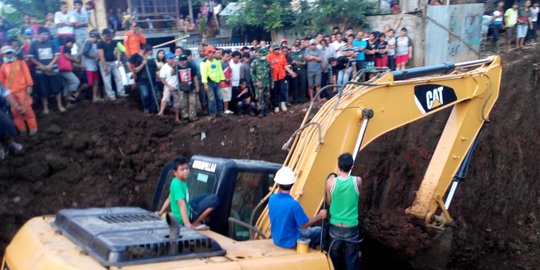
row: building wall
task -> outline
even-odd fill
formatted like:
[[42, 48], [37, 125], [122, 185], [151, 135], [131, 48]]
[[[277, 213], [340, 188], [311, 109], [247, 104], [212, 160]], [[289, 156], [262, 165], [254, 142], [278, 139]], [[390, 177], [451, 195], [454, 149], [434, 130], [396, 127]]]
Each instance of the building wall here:
[[416, 15], [408, 14], [389, 14], [387, 15], [380, 15], [368, 16], [366, 17], [367, 21], [370, 26], [366, 31], [381, 31], [386, 24], [390, 25], [390, 27], [395, 29], [397, 35], [402, 27], [406, 27], [410, 37], [413, 41], [413, 61], [409, 65], [416, 66], [422, 66], [424, 58], [424, 45], [425, 29], [421, 17]]

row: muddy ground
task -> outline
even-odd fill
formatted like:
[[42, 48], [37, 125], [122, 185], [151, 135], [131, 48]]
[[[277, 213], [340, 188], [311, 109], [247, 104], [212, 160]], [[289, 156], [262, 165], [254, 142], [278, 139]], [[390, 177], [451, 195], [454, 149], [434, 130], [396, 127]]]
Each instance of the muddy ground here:
[[[448, 113], [442, 113], [383, 136], [361, 153], [356, 173], [365, 178], [362, 202], [363, 227], [366, 238], [363, 248], [363, 269], [537, 269], [540, 264], [540, 171], [536, 155], [540, 152], [540, 98], [538, 86], [538, 65], [540, 53], [537, 48], [522, 52], [515, 52], [504, 56], [503, 86], [500, 97], [482, 134], [470, 167], [467, 180], [459, 186], [450, 211], [457, 223], [449, 230], [453, 237], [447, 246], [435, 253], [427, 249], [438, 236], [437, 230], [428, 230], [404, 214], [404, 209], [411, 204]], [[205, 154], [220, 157], [261, 159], [281, 163], [287, 153], [280, 150], [282, 145], [299, 125], [303, 117], [302, 107], [285, 114], [272, 115], [264, 119], [234, 116], [219, 118], [216, 122], [202, 121], [185, 126], [174, 125], [170, 116], [164, 119], [145, 115], [137, 109], [134, 101], [116, 102], [96, 105], [84, 103], [62, 115], [58, 113], [39, 117], [40, 132], [34, 137], [21, 139], [25, 147], [24, 153], [0, 162], [0, 218], [3, 222], [0, 234], [0, 243], [2, 251], [18, 229], [30, 217], [57, 212], [60, 208], [75, 207], [131, 205], [148, 208], [162, 165], [177, 155]], [[202, 131], [207, 136], [201, 141]]]

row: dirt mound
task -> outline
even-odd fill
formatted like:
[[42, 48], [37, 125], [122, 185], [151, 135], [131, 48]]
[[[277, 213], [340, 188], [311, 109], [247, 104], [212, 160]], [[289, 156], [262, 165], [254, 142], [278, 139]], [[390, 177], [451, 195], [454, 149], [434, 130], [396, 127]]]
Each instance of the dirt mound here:
[[[362, 223], [366, 237], [363, 247], [363, 263], [366, 269], [495, 269], [535, 269], [540, 263], [540, 227], [538, 221], [540, 214], [540, 176], [536, 154], [540, 152], [540, 144], [538, 140], [540, 116], [537, 63], [540, 59], [540, 53], [537, 49], [526, 52], [518, 51], [504, 57], [505, 65], [501, 95], [491, 115], [491, 122], [483, 131], [465, 182], [460, 184], [450, 211], [457, 223], [450, 231], [452, 242], [448, 242], [447, 236], [425, 228], [404, 214], [404, 209], [410, 206], [449, 113], [445, 112], [395, 131], [380, 138], [361, 153], [356, 173], [366, 178], [362, 199]], [[170, 118], [148, 117], [135, 108], [134, 100], [125, 102], [94, 105], [85, 103], [63, 115], [55, 114], [39, 117], [40, 131], [37, 136], [23, 139], [24, 152], [19, 156], [3, 161], [0, 167], [0, 217], [4, 222], [0, 239], [2, 250], [22, 224], [30, 217], [54, 213], [64, 207], [75, 207], [132, 205], [148, 208], [162, 165], [177, 155], [203, 154], [222, 157], [260, 159], [281, 163], [287, 153], [280, 150], [282, 145], [299, 125], [303, 117], [302, 108], [261, 119], [249, 117], [223, 117], [214, 122], [203, 120], [187, 126], [176, 126]], [[428, 249], [434, 241], [442, 241], [446, 250], [433, 252]]]
[[39, 117], [40, 131], [37, 136], [22, 139], [25, 149], [20, 155], [3, 161], [0, 170], [0, 189], [3, 195], [0, 199], [0, 218], [8, 224], [1, 232], [2, 250], [22, 224], [33, 216], [55, 213], [61, 208], [76, 207], [134, 205], [148, 208], [162, 166], [177, 155], [189, 156], [197, 154], [236, 158], [262, 159], [281, 163], [287, 154], [278, 147], [283, 144], [299, 125], [304, 114], [292, 112], [285, 114], [273, 115], [263, 119], [252, 117], [221, 117], [214, 122], [203, 120], [184, 126], [175, 125], [172, 118], [161, 119], [155, 116], [148, 116], [139, 111], [131, 100], [118, 104], [102, 104], [96, 105], [84, 103], [64, 114], [54, 114]]

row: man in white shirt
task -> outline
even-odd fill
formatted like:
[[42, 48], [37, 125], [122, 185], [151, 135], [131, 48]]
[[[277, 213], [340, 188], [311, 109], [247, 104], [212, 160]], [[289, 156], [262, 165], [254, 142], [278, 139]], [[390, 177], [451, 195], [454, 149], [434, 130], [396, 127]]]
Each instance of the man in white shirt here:
[[[231, 55], [231, 59], [229, 63], [229, 66], [231, 70], [231, 82], [233, 97], [233, 99], [238, 95], [238, 88], [240, 85], [241, 71], [241, 61], [240, 63], [241, 56], [240, 52], [236, 51], [233, 51]], [[236, 104], [236, 100], [235, 100], [232, 100], [232, 104]]]
[[175, 113], [176, 120], [177, 124], [181, 122], [180, 117], [180, 99], [176, 92], [178, 92], [178, 75], [176, 71], [177, 67], [174, 60], [175, 56], [172, 52], [167, 52], [165, 56], [166, 62], [160, 70], [159, 75], [160, 80], [164, 86], [163, 97], [161, 101], [161, 105], [159, 113], [156, 115], [163, 116], [167, 104], [172, 94], [174, 97], [174, 101], [173, 105]]
[[74, 20], [74, 33], [79, 55], [82, 54], [82, 48], [84, 44], [88, 38], [88, 30], [87, 30], [89, 23], [90, 19], [87, 10], [83, 9], [81, 0], [74, 0], [74, 9], [71, 14]]
[[334, 36], [336, 36], [336, 40], [329, 45], [334, 49], [334, 50], [336, 54], [336, 57], [343, 56], [343, 53], [341, 49], [347, 44], [343, 41], [342, 34], [340, 33], [338, 33]]
[[57, 28], [57, 35], [62, 45], [63, 45], [66, 38], [74, 36], [74, 30], [73, 26], [75, 25], [75, 19], [70, 12], [68, 14], [68, 8], [66, 3], [62, 2], [60, 7], [60, 11], [57, 11], [54, 16], [54, 22]]

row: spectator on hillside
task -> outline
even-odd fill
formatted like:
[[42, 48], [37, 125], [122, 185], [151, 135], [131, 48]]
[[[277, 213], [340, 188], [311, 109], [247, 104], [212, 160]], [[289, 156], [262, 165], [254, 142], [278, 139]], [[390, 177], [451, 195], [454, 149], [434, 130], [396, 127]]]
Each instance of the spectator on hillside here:
[[343, 51], [342, 50], [343, 48], [346, 44], [343, 40], [342, 34], [340, 33], [336, 33], [335, 36], [336, 37], [335, 41], [330, 44], [336, 52], [336, 56], [338, 57], [343, 55]]
[[23, 20], [22, 25], [20, 29], [20, 34], [24, 34], [25, 30], [29, 28], [31, 29], [30, 15], [26, 14], [23, 15]]
[[175, 114], [175, 123], [181, 123], [180, 114], [180, 95], [178, 87], [178, 78], [177, 65], [174, 60], [174, 54], [168, 51], [165, 56], [166, 62], [162, 67], [159, 73], [159, 77], [161, 81], [164, 86], [163, 96], [161, 102], [160, 110], [157, 116], [163, 116], [167, 104], [172, 96], [174, 102], [173, 106]]
[[386, 35], [383, 33], [379, 33], [378, 39], [377, 40], [375, 44], [375, 67], [388, 67], [388, 42], [384, 39], [386, 39]]
[[[35, 36], [33, 30], [30, 28], [29, 28], [24, 31], [24, 42], [22, 46], [22, 53], [24, 58], [26, 59], [29, 53], [31, 43], [35, 40], [34, 37]], [[30, 65], [28, 65], [32, 72], [33, 63], [26, 63]]]
[[365, 53], [364, 51], [367, 46], [367, 41], [363, 40], [363, 35], [364, 35], [363, 31], [358, 31], [355, 38], [352, 43], [352, 45], [356, 48], [357, 52], [356, 61], [356, 70], [358, 71], [364, 68], [365, 57]]
[[267, 56], [267, 60], [270, 65], [271, 69], [271, 73], [274, 84], [273, 91], [271, 94], [271, 98], [275, 113], [279, 112], [280, 109], [285, 112], [287, 111], [286, 103], [287, 97], [287, 90], [285, 86], [285, 77], [288, 72], [293, 78], [296, 77], [296, 73], [290, 69], [289, 64], [287, 60], [285, 55], [281, 53], [279, 45], [275, 45], [272, 51], [272, 53]]
[[236, 97], [237, 103], [237, 107], [238, 113], [243, 115], [248, 114], [252, 114], [255, 109], [256, 109], [256, 105], [254, 101], [253, 103], [253, 98], [252, 91], [249, 86], [247, 81], [245, 78], [241, 78], [243, 79], [240, 79], [240, 85], [238, 88], [238, 93]]
[[[511, 51], [511, 44], [516, 38], [516, 27], [518, 16], [518, 6], [519, 6], [517, 2], [514, 2], [511, 8], [507, 9], [504, 14], [504, 21], [505, 33], [506, 47], [507, 51]], [[516, 46], [518, 45], [516, 41]]]
[[524, 46], [525, 38], [527, 35], [528, 29], [531, 28], [532, 30], [532, 16], [530, 8], [531, 8], [531, 0], [526, 0], [523, 7], [519, 9], [518, 13], [517, 26], [517, 48], [523, 48]]
[[57, 63], [59, 55], [59, 49], [49, 40], [49, 32], [47, 28], [43, 27], [38, 29], [38, 40], [36, 40], [31, 43], [28, 56], [36, 67], [35, 74], [35, 83], [37, 86], [38, 92], [37, 96], [41, 99], [44, 114], [49, 114], [48, 97], [55, 97], [57, 107], [60, 112], [65, 112], [65, 108], [63, 107], [61, 95], [61, 82]]
[[69, 37], [73, 38], [74, 34], [74, 30], [73, 26], [75, 25], [75, 19], [70, 12], [68, 14], [68, 7], [65, 2], [61, 2], [60, 11], [57, 11], [54, 16], [54, 22], [57, 28], [57, 37], [59, 38], [60, 44], [65, 44], [65, 39]]
[[373, 70], [375, 66], [375, 60], [376, 48], [375, 48], [377, 40], [377, 36], [379, 32], [372, 32], [370, 33], [369, 34], [369, 38], [367, 41], [367, 45], [364, 51], [365, 51], [365, 68], [369, 71]]
[[259, 111], [259, 117], [265, 117], [267, 113], [268, 106], [270, 102], [270, 89], [273, 82], [272, 77], [271, 71], [271, 67], [267, 59], [267, 50], [264, 48], [260, 48], [258, 54], [258, 59], [252, 62], [251, 67], [251, 76], [253, 80], [255, 87], [255, 91], [257, 103], [257, 107]]
[[149, 58], [152, 54], [152, 45], [146, 44], [140, 49], [138, 53], [132, 55], [129, 59], [129, 68], [133, 74], [136, 84], [139, 89], [141, 104], [145, 113], [156, 113], [158, 109], [155, 90], [152, 86], [152, 82], [155, 81], [155, 76], [156, 66], [155, 61], [149, 60]]
[[86, 12], [88, 19], [89, 17], [88, 25], [91, 29], [96, 30], [97, 28], [92, 23], [92, 12], [95, 8], [94, 3], [91, 1], [87, 1], [84, 5], [83, 12]]
[[231, 79], [232, 93], [232, 97], [231, 101], [234, 106], [230, 107], [235, 107], [237, 100], [236, 98], [238, 94], [238, 88], [240, 84], [241, 72], [241, 53], [238, 51], [233, 51], [231, 54], [231, 59], [229, 62], [229, 66], [231, 70]]
[[[203, 87], [201, 79], [201, 75], [200, 64], [204, 61], [206, 57], [204, 53], [204, 49], [205, 48], [201, 47], [197, 50], [198, 57], [195, 57], [192, 62], [192, 66], [196, 71], [197, 76], [198, 80], [199, 89], [203, 89]], [[208, 113], [208, 101], [206, 93], [206, 91], [199, 91], [198, 93], [198, 97], [201, 110], [201, 112], [199, 113], [206, 114]]]
[[[182, 55], [179, 60], [177, 70], [178, 68], [179, 84], [179, 96], [182, 120], [185, 125], [189, 122], [194, 122], [198, 120], [196, 111], [197, 109], [197, 97], [199, 90], [200, 92], [197, 75], [194, 69], [188, 61], [188, 57], [186, 55]], [[176, 99], [177, 97], [173, 97]]]
[[385, 39], [388, 44], [388, 53], [387, 51], [388, 59], [388, 66], [392, 71], [395, 70], [395, 48], [396, 40], [394, 36], [395, 32], [394, 29], [390, 29], [384, 34], [386, 35], [386, 39]]
[[156, 67], [156, 83], [155, 87], [157, 88], [156, 90], [162, 95], [164, 90], [164, 86], [160, 78], [160, 71], [162, 67], [166, 64], [166, 60], [165, 56], [166, 54], [165, 50], [161, 49], [159, 50], [158, 50], [156, 54], [156, 58], [154, 59]]
[[[328, 60], [332, 57], [335, 57], [335, 53], [332, 48], [333, 47], [329, 47], [327, 41], [323, 38], [320, 42], [320, 47], [323, 54], [323, 60], [321, 63], [321, 88], [326, 86], [327, 85], [332, 83], [331, 78], [331, 67]], [[323, 94], [323, 98], [328, 98], [326, 94], [322, 93]]]
[[[316, 94], [320, 89], [321, 84], [322, 68], [322, 63], [324, 56], [322, 51], [317, 48], [317, 43], [315, 39], [311, 39], [309, 43], [309, 47], [305, 51], [305, 57], [307, 62], [308, 92], [309, 98], [311, 102], [314, 97], [314, 93]], [[321, 98], [319, 96], [319, 101]]]
[[118, 13], [113, 10], [115, 9], [109, 9], [108, 18], [107, 17], [108, 23], [110, 28], [117, 31], [118, 30], [120, 29], [121, 25], [120, 19]]
[[4, 61], [0, 69], [0, 82], [6, 87], [11, 90], [11, 97], [16, 101], [17, 105], [11, 107], [11, 113], [13, 117], [13, 121], [20, 134], [26, 134], [27, 132], [31, 136], [36, 135], [38, 128], [35, 114], [32, 108], [32, 97], [31, 97], [33, 82], [30, 72], [25, 62], [16, 58], [14, 49], [9, 46], [2, 46], [1, 51]]
[[231, 83], [232, 75], [232, 71], [229, 64], [231, 52], [230, 50], [220, 50], [223, 52], [220, 54], [216, 53], [216, 58], [220, 57], [221, 62], [221, 66], [224, 74], [225, 79], [219, 82], [219, 89], [221, 93], [224, 105], [224, 115], [230, 115], [234, 113], [229, 108], [229, 104], [232, 99], [232, 87]]
[[307, 84], [307, 63], [304, 52], [300, 50], [300, 42], [295, 42], [292, 47], [292, 51], [289, 54], [289, 62], [291, 65], [293, 71], [299, 76], [293, 77], [293, 99], [292, 103], [305, 103]]
[[13, 26], [11, 23], [1, 16], [0, 17], [0, 44], [5, 44], [9, 39], [8, 32]]
[[54, 21], [54, 17], [55, 17], [54, 13], [50, 12], [48, 13], [47, 13], [44, 24], [44, 27], [48, 28], [50, 33], [50, 37], [57, 46], [60, 46], [60, 43], [57, 41], [58, 29]]
[[10, 151], [14, 152], [18, 152], [22, 150], [23, 146], [13, 140], [13, 137], [17, 135], [17, 131], [10, 117], [8, 112], [9, 110], [8, 106], [18, 111], [18, 114], [23, 114], [26, 112], [23, 107], [13, 97], [10, 90], [2, 85], [0, 85], [0, 160], [4, 160]]
[[129, 57], [139, 52], [140, 52], [141, 48], [142, 45], [146, 44], [146, 40], [145, 36], [141, 33], [139, 27], [135, 21], [131, 25], [130, 29], [125, 35], [124, 46], [126, 49], [126, 56]]
[[34, 16], [31, 16], [30, 19], [30, 28], [34, 31], [32, 32], [37, 33], [38, 29], [42, 26], [39, 22], [38, 18]]
[[400, 30], [400, 34], [396, 39], [396, 70], [404, 70], [406, 67], [409, 60], [412, 56], [413, 48], [413, 44], [412, 40], [408, 35], [408, 30], [404, 27]]
[[492, 21], [490, 25], [491, 32], [492, 36], [492, 42], [493, 48], [498, 53], [499, 49], [498, 41], [500, 37], [501, 32], [503, 28], [504, 24], [503, 17], [504, 19], [504, 1], [499, 1], [496, 8], [493, 12], [492, 15]]
[[248, 53], [250, 52], [245, 52], [242, 56], [242, 61], [240, 71], [240, 78], [242, 79], [246, 79], [250, 87], [254, 87], [253, 86], [250, 69], [251, 59], [251, 55]]
[[83, 9], [82, 0], [76, 0], [72, 3], [74, 3], [74, 9], [71, 14], [74, 19], [74, 31], [75, 41], [77, 45], [77, 54], [80, 55], [82, 54], [83, 45], [88, 38], [88, 30], [87, 30], [90, 20], [88, 13]]
[[[118, 67], [122, 66], [123, 64], [121, 60], [121, 54], [117, 46], [117, 42], [113, 40], [113, 32], [109, 29], [104, 29], [102, 32], [102, 39], [98, 43], [97, 48], [100, 61], [100, 65], [101, 77], [103, 80], [105, 91], [109, 100], [112, 101], [116, 100], [116, 96], [122, 97], [126, 97], [121, 75]], [[116, 85], [116, 94], [113, 90], [111, 80], [111, 73], [113, 77]]]
[[72, 50], [75, 41], [73, 37], [64, 39], [64, 44], [60, 48], [60, 53], [58, 61], [58, 65], [61, 77], [63, 81], [64, 88], [63, 95], [66, 96], [69, 101], [75, 101], [77, 98], [79, 93], [77, 91], [80, 84], [80, 80], [78, 78], [73, 72], [73, 63], [79, 62], [78, 57], [72, 55]]
[[223, 110], [222, 98], [219, 89], [218, 83], [223, 80], [225, 80], [225, 78], [220, 61], [213, 57], [216, 51], [212, 46], [207, 46], [205, 50], [206, 60], [200, 64], [201, 76], [201, 80], [208, 97], [208, 108], [211, 119], [215, 119], [217, 112]]
[[538, 21], [538, 16], [540, 12], [540, 6], [539, 8], [540, 3], [536, 2], [532, 5], [534, 6], [530, 8], [531, 14], [532, 20], [531, 18], [532, 23], [532, 27], [529, 31], [529, 38], [532, 39], [532, 40], [535, 45], [537, 41]]
[[85, 77], [86, 83], [83, 88], [81, 86], [81, 91], [88, 87], [92, 87], [92, 102], [98, 102], [102, 100], [101, 95], [99, 92], [99, 77], [100, 79], [98, 68], [99, 60], [99, 56], [97, 50], [97, 45], [99, 38], [99, 33], [94, 30], [89, 33], [89, 39], [84, 43], [82, 53], [82, 66], [86, 75]]

